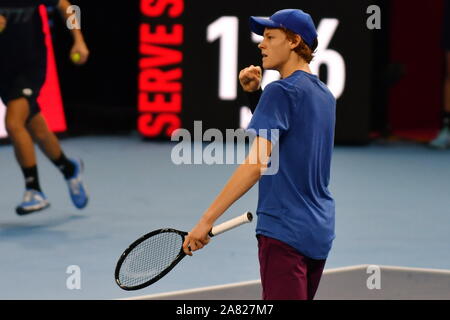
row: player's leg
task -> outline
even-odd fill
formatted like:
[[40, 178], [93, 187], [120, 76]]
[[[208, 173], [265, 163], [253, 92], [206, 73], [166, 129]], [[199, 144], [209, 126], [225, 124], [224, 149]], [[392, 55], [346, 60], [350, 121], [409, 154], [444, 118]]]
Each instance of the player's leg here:
[[258, 242], [260, 269], [261, 279], [263, 291], [263, 300], [304, 300], [308, 299], [307, 282], [307, 271], [306, 258], [293, 248], [286, 244], [278, 240], [260, 235], [258, 235]]
[[319, 260], [309, 259], [308, 264], [308, 273], [307, 277], [308, 289], [308, 300], [313, 300], [319, 285], [323, 272], [326, 261], [327, 260]]
[[444, 82], [444, 86], [443, 91], [444, 89], [443, 98], [444, 106], [442, 112], [442, 126], [441, 130], [435, 139], [430, 142], [430, 146], [432, 147], [441, 149], [450, 148], [450, 51], [446, 51], [446, 74]]
[[447, 120], [448, 120], [447, 124], [450, 125], [450, 75], [450, 50], [446, 52], [446, 73], [444, 89], [444, 109], [447, 114]]
[[437, 137], [431, 141], [429, 145], [432, 147], [441, 149], [450, 148], [450, 2], [445, 0], [442, 28], [442, 41], [443, 47], [445, 54], [446, 66], [445, 73], [443, 101], [442, 116], [442, 127]]
[[42, 192], [39, 181], [36, 158], [33, 141], [26, 128], [26, 122], [29, 116], [30, 111], [28, 99], [22, 97], [8, 101], [7, 106], [5, 120], [5, 126], [12, 143], [17, 161], [22, 170], [25, 180], [25, 194], [22, 203], [16, 208], [16, 212], [21, 215], [30, 213], [47, 208], [49, 204], [45, 196]]
[[58, 139], [54, 133], [49, 129], [45, 119], [42, 114], [38, 113], [27, 123], [27, 128], [31, 134], [33, 139], [38, 145], [42, 151], [61, 171], [67, 180], [68, 179], [73, 176], [75, 169], [75, 165], [66, 158], [62, 150]]
[[82, 160], [68, 159], [64, 153], [56, 136], [49, 128], [43, 116], [39, 112], [28, 122], [27, 127], [32, 135], [33, 138], [43, 152], [54, 164], [61, 172], [66, 180], [67, 181], [71, 198], [75, 206], [80, 209], [85, 207], [87, 205], [88, 199], [86, 188], [81, 178], [81, 174], [83, 170]]
[[14, 148], [16, 159], [21, 167], [29, 167], [36, 166], [36, 159], [33, 140], [26, 128], [26, 123], [29, 113], [28, 101], [24, 98], [18, 98], [7, 103], [7, 106], [5, 118], [5, 126]]

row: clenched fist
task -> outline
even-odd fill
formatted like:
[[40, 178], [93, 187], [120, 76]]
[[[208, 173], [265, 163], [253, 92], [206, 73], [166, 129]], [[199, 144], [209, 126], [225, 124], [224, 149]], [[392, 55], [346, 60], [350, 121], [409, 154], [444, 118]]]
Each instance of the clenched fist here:
[[241, 70], [239, 74], [239, 80], [242, 87], [244, 91], [251, 92], [253, 92], [259, 89], [261, 84], [262, 76], [262, 71], [261, 67], [252, 65], [248, 67]]
[[[75, 41], [70, 53], [71, 59], [72, 57], [72, 62], [77, 65], [81, 65], [86, 63], [88, 59], [90, 53], [88, 49], [84, 40], [77, 40], [79, 41]], [[78, 55], [78, 59], [73, 59], [74, 55]]]

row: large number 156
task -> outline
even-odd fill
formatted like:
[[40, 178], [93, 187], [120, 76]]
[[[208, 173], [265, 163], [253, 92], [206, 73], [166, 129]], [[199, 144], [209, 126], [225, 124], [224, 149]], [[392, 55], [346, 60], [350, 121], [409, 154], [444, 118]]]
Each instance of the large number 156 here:
[[[207, 42], [213, 42], [220, 38], [219, 67], [219, 82], [218, 95], [221, 100], [234, 100], [237, 96], [238, 51], [238, 29], [239, 21], [237, 17], [231, 16], [224, 16], [219, 18], [210, 24], [207, 29]], [[336, 19], [326, 18], [321, 20], [317, 28], [318, 36], [318, 48], [314, 59], [309, 66], [314, 74], [319, 74], [319, 67], [324, 64], [327, 68], [327, 77], [326, 84], [337, 100], [340, 97], [345, 87], [345, 63], [343, 58], [337, 51], [327, 48], [340, 22]], [[279, 74], [275, 71], [265, 70], [263, 76], [262, 85], [263, 89], [268, 83], [279, 79]], [[252, 42], [258, 43], [262, 40], [261, 36], [251, 33]], [[241, 127], [243, 121], [247, 122], [241, 118]]]

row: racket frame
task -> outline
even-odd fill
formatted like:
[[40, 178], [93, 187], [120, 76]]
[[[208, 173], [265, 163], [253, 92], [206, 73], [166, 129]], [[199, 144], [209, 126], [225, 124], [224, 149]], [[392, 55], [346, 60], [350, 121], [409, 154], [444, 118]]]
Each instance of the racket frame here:
[[165, 269], [161, 272], [155, 277], [150, 280], [139, 285], [133, 286], [126, 286], [121, 283], [119, 279], [120, 271], [123, 263], [129, 254], [135, 248], [140, 244], [150, 238], [156, 235], [163, 233], [175, 233], [181, 236], [183, 244], [185, 237], [188, 233], [186, 232], [170, 228], [164, 228], [156, 230], [144, 235], [132, 243], [123, 253], [120, 257], [117, 263], [115, 270], [115, 280], [118, 286], [123, 289], [128, 291], [137, 290], [141, 289], [150, 285], [158, 281], [174, 268], [186, 255], [184, 252], [182, 245], [178, 254], [171, 264]]
[[[182, 247], [182, 245], [178, 254], [172, 263], [157, 276], [148, 281], [138, 285], [130, 287], [122, 284], [119, 279], [120, 270], [123, 263], [131, 251], [141, 243], [153, 236], [163, 233], [176, 233], [182, 237], [182, 241], [184, 244], [185, 236], [189, 233], [180, 230], [169, 228], [164, 228], [162, 229], [158, 229], [146, 234], [139, 238], [131, 244], [129, 246], [121, 255], [116, 265], [115, 272], [115, 280], [118, 286], [123, 289], [128, 291], [141, 289], [150, 285], [158, 281], [174, 268], [186, 255]], [[209, 236], [213, 237], [243, 224], [251, 222], [253, 220], [253, 216], [251, 212], [248, 211], [243, 214], [235, 218], [229, 220], [216, 226], [209, 232]]]

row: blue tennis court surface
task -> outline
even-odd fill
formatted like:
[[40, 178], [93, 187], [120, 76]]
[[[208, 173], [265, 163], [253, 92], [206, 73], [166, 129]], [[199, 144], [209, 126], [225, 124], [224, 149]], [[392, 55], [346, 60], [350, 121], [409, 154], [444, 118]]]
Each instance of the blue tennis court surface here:
[[[148, 288], [130, 292], [121, 290], [114, 282], [115, 263], [124, 249], [139, 236], [157, 228], [168, 227], [189, 231], [226, 182], [236, 165], [175, 165], [171, 160], [172, 143], [146, 142], [136, 136], [81, 137], [62, 140], [66, 155], [82, 157], [86, 165], [85, 178], [91, 197], [88, 207], [80, 211], [72, 207], [65, 183], [57, 169], [38, 152], [40, 182], [51, 203], [51, 209], [25, 217], [16, 216], [14, 209], [24, 193], [22, 175], [15, 161], [12, 146], [0, 146], [0, 177], [1, 185], [0, 208], [0, 299], [113, 299], [250, 280], [259, 279], [256, 243], [254, 233], [255, 223], [245, 225], [215, 238], [208, 246], [191, 257], [187, 257], [167, 276]], [[335, 147], [330, 188], [336, 200], [337, 215], [336, 226], [337, 237], [325, 268], [332, 268], [362, 264], [373, 264], [444, 269], [450, 269], [450, 151], [435, 151], [416, 144], [395, 143], [388, 145], [373, 144], [365, 147]], [[257, 197], [256, 185], [222, 216], [220, 222], [248, 211], [255, 212]], [[67, 285], [74, 275], [66, 272], [71, 265], [79, 268], [81, 289], [69, 289]]]

